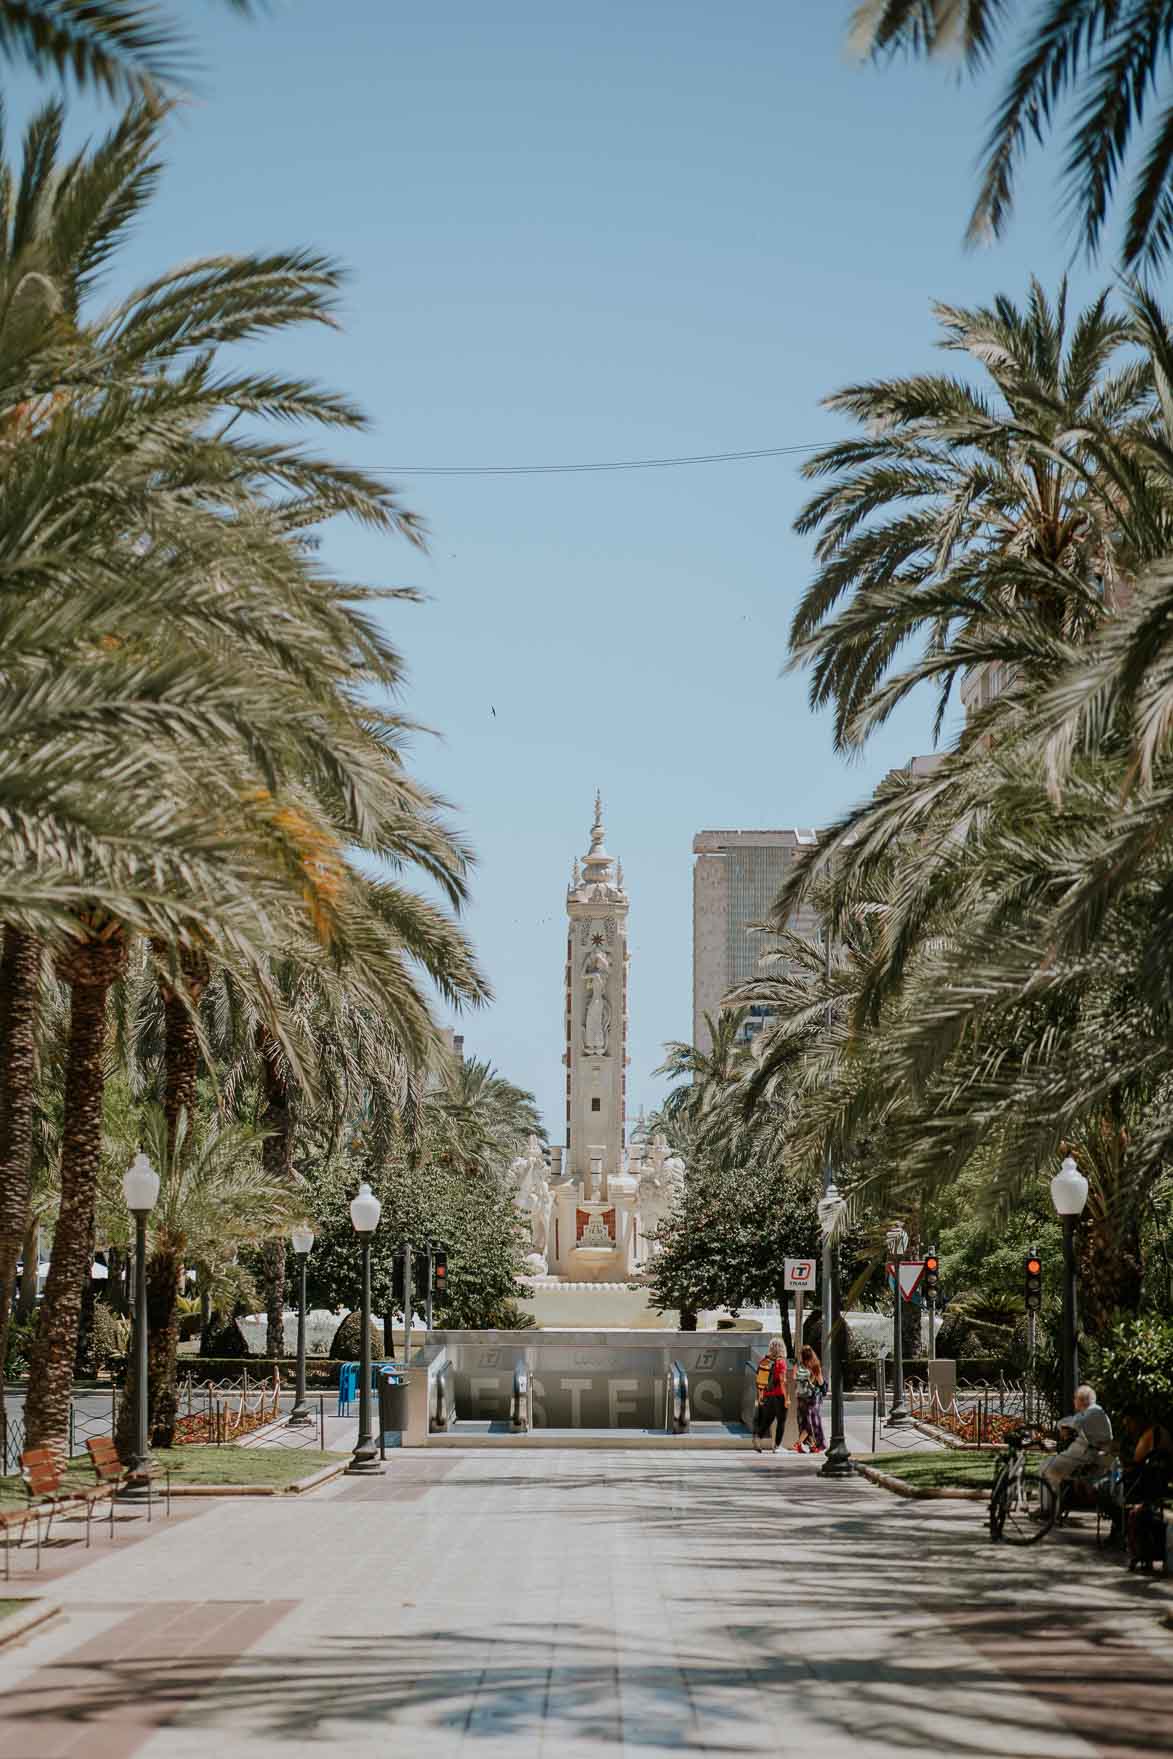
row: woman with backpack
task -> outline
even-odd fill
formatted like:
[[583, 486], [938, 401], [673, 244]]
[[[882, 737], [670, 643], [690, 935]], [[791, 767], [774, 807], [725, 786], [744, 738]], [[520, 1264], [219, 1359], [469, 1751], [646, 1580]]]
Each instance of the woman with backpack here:
[[755, 1451], [761, 1452], [761, 1441], [768, 1437], [771, 1427], [775, 1428], [774, 1452], [782, 1446], [788, 1409], [786, 1387], [787, 1359], [784, 1345], [781, 1339], [773, 1338], [766, 1353], [760, 1360], [756, 1372], [757, 1401], [753, 1430], [753, 1444]]
[[825, 1441], [820, 1410], [827, 1390], [819, 1356], [810, 1345], [801, 1348], [797, 1380], [799, 1438], [794, 1451], [813, 1453], [825, 1451]]

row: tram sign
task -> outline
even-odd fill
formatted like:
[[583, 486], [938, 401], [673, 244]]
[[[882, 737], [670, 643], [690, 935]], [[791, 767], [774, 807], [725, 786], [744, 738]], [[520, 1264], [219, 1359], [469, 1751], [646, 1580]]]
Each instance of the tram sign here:
[[784, 1286], [787, 1291], [805, 1291], [814, 1288], [816, 1283], [816, 1259], [808, 1259], [786, 1258], [784, 1262]]

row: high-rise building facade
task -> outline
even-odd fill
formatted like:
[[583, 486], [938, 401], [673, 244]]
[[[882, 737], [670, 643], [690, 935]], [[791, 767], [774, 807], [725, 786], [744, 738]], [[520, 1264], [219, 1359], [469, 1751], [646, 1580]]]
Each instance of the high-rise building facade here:
[[[754, 931], [754, 925], [767, 921], [776, 898], [804, 853], [818, 844], [815, 830], [798, 828], [771, 830], [702, 831], [693, 838], [693, 1043], [706, 1051], [711, 1043], [704, 1016], [716, 1017], [726, 992], [772, 967], [762, 965], [762, 957], [780, 944], [777, 936]], [[820, 935], [819, 917], [813, 907], [804, 903], [787, 924], [789, 931], [815, 941]], [[745, 1034], [752, 1037], [760, 1027], [760, 1016], [751, 1013]]]

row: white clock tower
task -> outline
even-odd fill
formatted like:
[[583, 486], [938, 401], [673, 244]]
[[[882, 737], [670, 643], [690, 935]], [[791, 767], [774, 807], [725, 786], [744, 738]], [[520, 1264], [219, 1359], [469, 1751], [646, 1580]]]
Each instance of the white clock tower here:
[[585, 1195], [599, 1197], [603, 1186], [623, 1170], [627, 1055], [627, 921], [629, 904], [622, 882], [622, 869], [605, 849], [601, 798], [597, 795], [590, 847], [580, 866], [576, 860], [567, 898], [568, 927], [565, 996], [567, 1156], [562, 1175], [584, 1185]]

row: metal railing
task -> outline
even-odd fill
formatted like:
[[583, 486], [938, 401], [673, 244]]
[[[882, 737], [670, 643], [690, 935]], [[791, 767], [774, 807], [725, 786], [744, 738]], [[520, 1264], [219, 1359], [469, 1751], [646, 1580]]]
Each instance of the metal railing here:
[[688, 1434], [691, 1420], [687, 1371], [681, 1362], [673, 1360], [667, 1373], [666, 1384], [665, 1428], [671, 1434]]
[[1038, 1390], [1028, 1382], [1010, 1382], [1000, 1378], [997, 1383], [981, 1383], [960, 1386], [947, 1404], [941, 1400], [938, 1390], [916, 1380], [909, 1382], [906, 1388], [909, 1410], [914, 1419], [933, 1425], [972, 1445], [999, 1445], [1009, 1431], [1024, 1424], [1042, 1424], [1048, 1422], [1050, 1414]]
[[[246, 1369], [239, 1380], [197, 1383], [189, 1376], [180, 1391], [180, 1407], [175, 1428], [175, 1442], [181, 1445], [225, 1445], [277, 1422], [281, 1414], [281, 1388], [279, 1371], [275, 1369], [270, 1380], [250, 1383]], [[322, 1430], [324, 1434], [324, 1400], [320, 1398]]]
[[513, 1431], [519, 1433], [527, 1433], [532, 1430], [532, 1383], [527, 1365], [523, 1362], [518, 1362], [514, 1365], [510, 1413], [510, 1426]]
[[[67, 1451], [70, 1457], [84, 1451], [87, 1440], [111, 1437], [116, 1432], [120, 1395], [119, 1389], [111, 1385], [110, 1389], [92, 1389], [75, 1392], [71, 1397], [68, 1420]], [[23, 1400], [17, 1409], [6, 1404], [0, 1411], [0, 1472], [8, 1476], [19, 1471], [21, 1455], [27, 1445]]]

